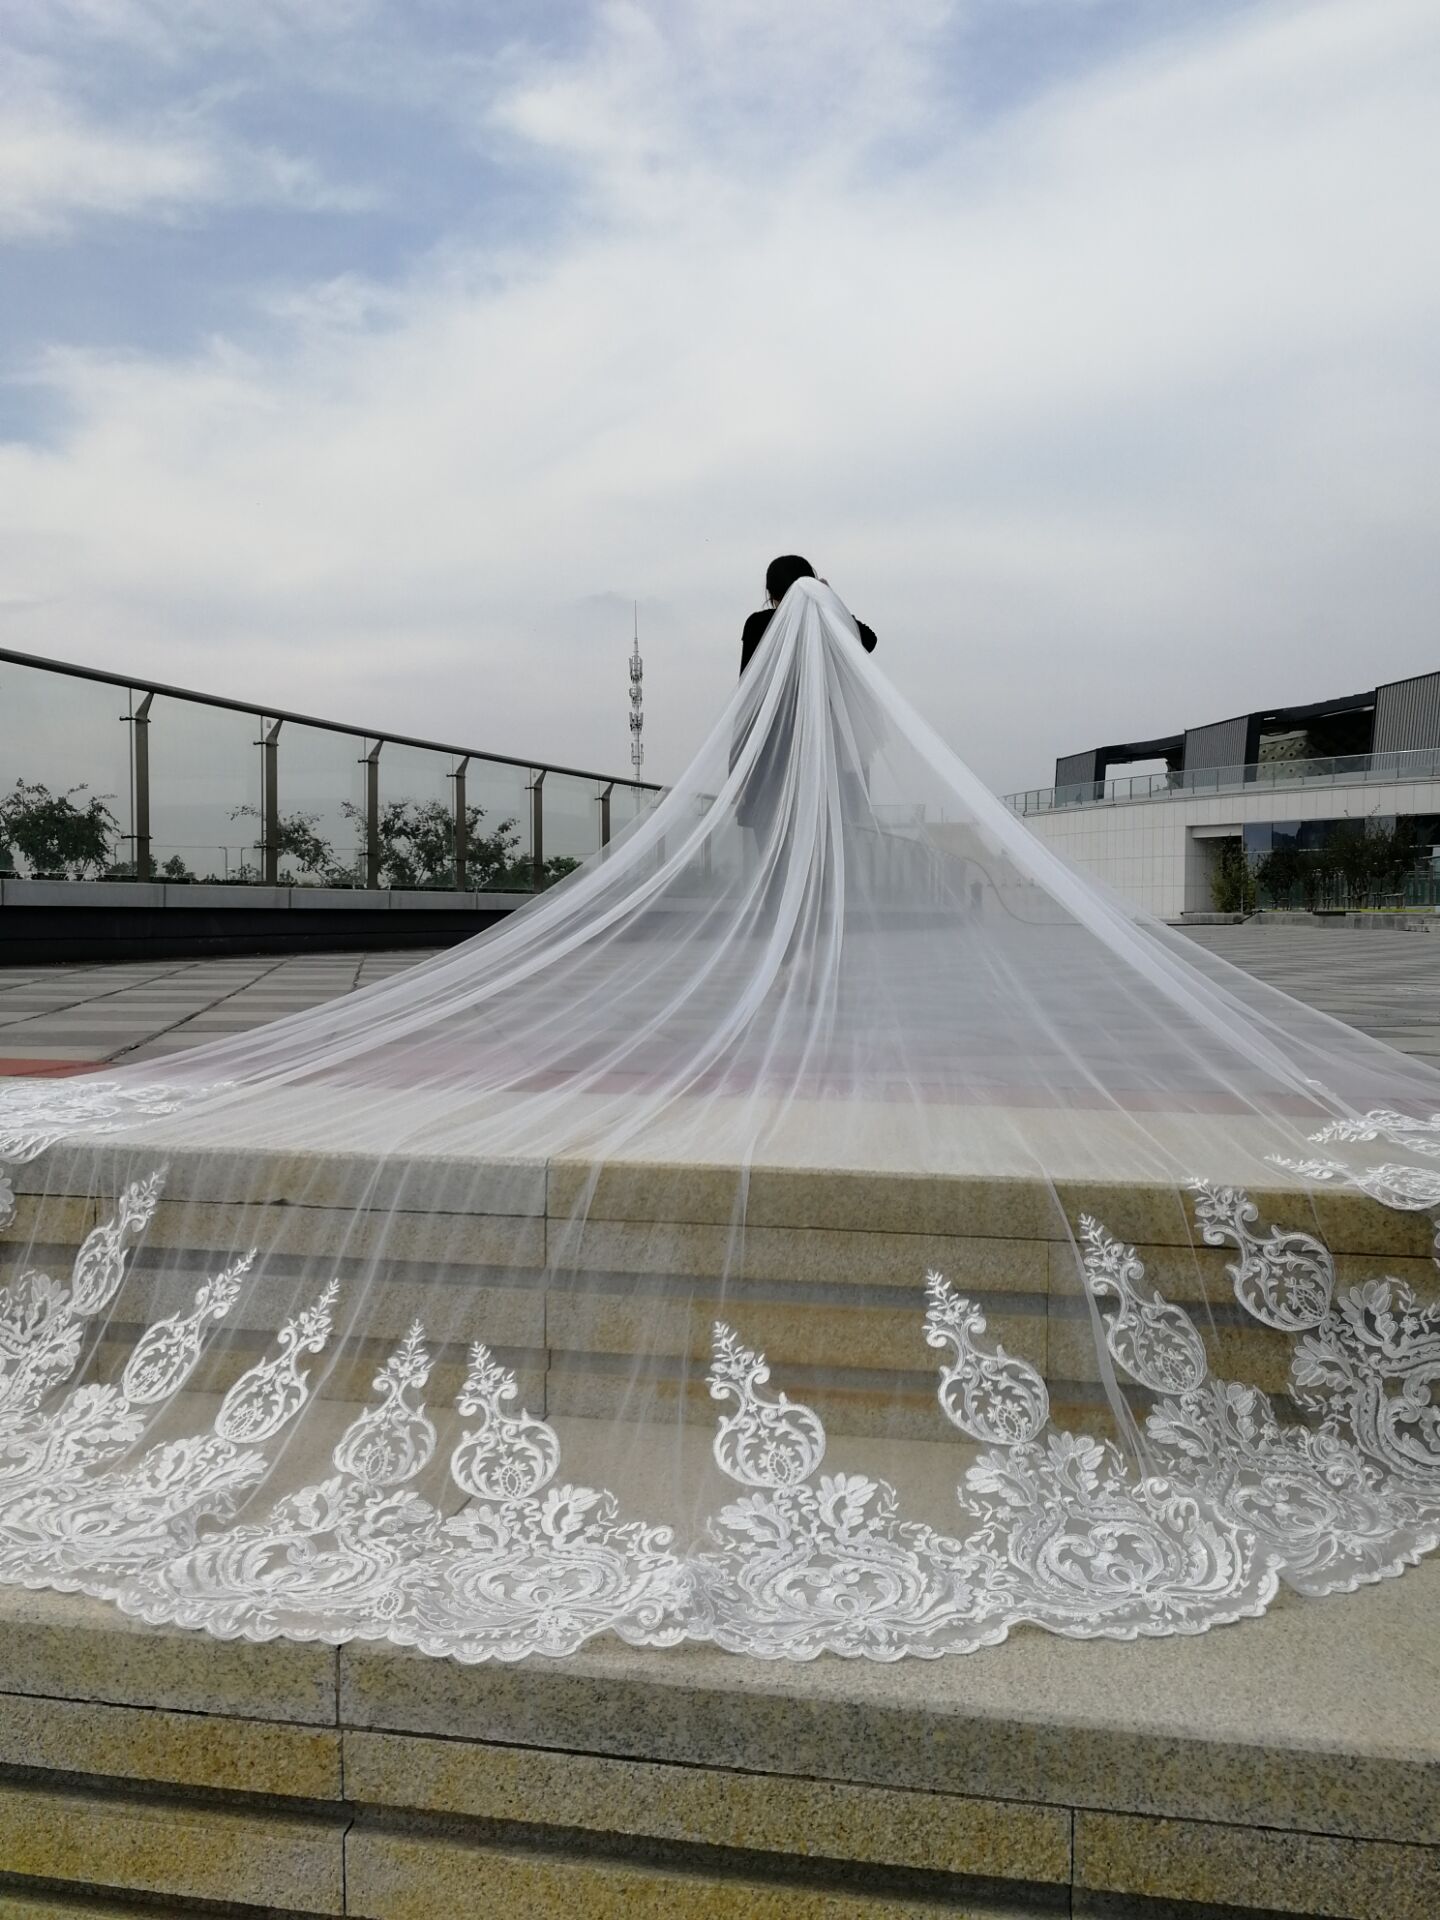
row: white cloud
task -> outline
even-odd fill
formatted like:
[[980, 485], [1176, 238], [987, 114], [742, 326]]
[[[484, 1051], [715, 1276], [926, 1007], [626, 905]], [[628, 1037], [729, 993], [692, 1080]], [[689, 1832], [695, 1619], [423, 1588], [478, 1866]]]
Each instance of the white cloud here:
[[214, 200], [222, 191], [222, 173], [215, 155], [192, 137], [127, 131], [88, 121], [55, 98], [38, 95], [20, 99], [0, 95], [0, 239], [53, 238], [79, 217], [98, 215], [169, 214], [183, 205]]
[[210, 117], [207, 99], [176, 102], [161, 112], [105, 112], [68, 88], [54, 61], [25, 57], [0, 43], [8, 74], [0, 89], [0, 243], [66, 239], [97, 219], [181, 219], [218, 205], [272, 205], [318, 210], [359, 211], [373, 204], [373, 195], [363, 187], [329, 182], [307, 157], [234, 137]]
[[279, 302], [281, 332], [264, 350], [217, 341], [187, 363], [57, 353], [43, 368], [72, 424], [55, 446], [0, 448], [0, 561], [18, 605], [0, 616], [7, 643], [494, 747], [619, 768], [626, 759], [622, 602], [641, 597], [653, 766], [674, 772], [734, 673], [739, 625], [772, 550], [806, 550], [882, 633], [882, 661], [981, 772], [1003, 786], [1043, 781], [1054, 751], [1212, 718], [1267, 699], [1317, 697], [1433, 665], [1440, 271], [1429, 199], [1440, 151], [1434, 107], [1440, 24], [1423, 0], [1255, 8], [1239, 23], [1207, 24], [980, 127], [967, 124], [936, 83], [941, 13], [839, 6], [607, 8], [589, 45], [544, 64], [508, 55], [480, 136], [580, 172], [571, 224], [528, 256], [449, 246], [399, 291], [351, 278]]

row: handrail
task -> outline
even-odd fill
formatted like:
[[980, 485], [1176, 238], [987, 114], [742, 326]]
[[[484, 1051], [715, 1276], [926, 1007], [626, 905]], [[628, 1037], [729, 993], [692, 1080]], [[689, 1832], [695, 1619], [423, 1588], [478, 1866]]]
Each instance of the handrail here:
[[1440, 780], [1440, 746], [1387, 753], [1251, 763], [1226, 767], [1146, 774], [1102, 781], [1018, 791], [1004, 796], [1004, 803], [1019, 815], [1047, 812], [1078, 806], [1114, 805], [1126, 802], [1188, 798], [1206, 794], [1272, 790], [1285, 787]]
[[0, 647], [0, 661], [179, 699], [204, 705], [373, 740], [473, 758], [530, 770], [541, 770], [565, 776], [626, 786], [653, 792], [663, 791], [658, 783], [572, 768], [532, 758], [521, 758], [471, 747], [463, 747], [373, 728], [365, 728], [267, 705], [263, 706], [146, 679], [33, 655]]

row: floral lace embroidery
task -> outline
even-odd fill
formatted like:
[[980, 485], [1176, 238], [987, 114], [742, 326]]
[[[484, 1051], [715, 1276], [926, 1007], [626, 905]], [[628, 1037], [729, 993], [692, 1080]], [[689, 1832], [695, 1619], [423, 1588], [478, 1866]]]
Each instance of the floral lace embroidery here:
[[[1235, 1297], [1257, 1320], [1295, 1336], [1290, 1392], [1315, 1424], [1288, 1427], [1258, 1389], [1212, 1379], [1195, 1324], [1147, 1282], [1143, 1261], [1088, 1215], [1079, 1222], [1085, 1276], [1114, 1364], [1157, 1398], [1144, 1427], [1156, 1472], [1137, 1474], [1108, 1440], [1052, 1429], [1046, 1384], [1033, 1364], [987, 1341], [982, 1308], [930, 1274], [923, 1338], [943, 1354], [936, 1394], [946, 1420], [982, 1449], [960, 1475], [956, 1535], [901, 1517], [895, 1487], [865, 1474], [823, 1473], [827, 1437], [815, 1410], [767, 1389], [768, 1363], [727, 1326], [717, 1326], [709, 1391], [723, 1407], [712, 1442], [716, 1466], [743, 1491], [714, 1514], [701, 1552], [677, 1555], [668, 1528], [622, 1519], [613, 1493], [559, 1482], [562, 1447], [552, 1425], [518, 1408], [516, 1378], [478, 1344], [456, 1402], [461, 1431], [446, 1457], [423, 1397], [433, 1364], [418, 1322], [374, 1376], [374, 1401], [351, 1420], [331, 1453], [332, 1473], [249, 1518], [275, 1460], [270, 1450], [313, 1398], [309, 1361], [331, 1342], [338, 1282], [284, 1322], [271, 1350], [231, 1385], [206, 1432], [145, 1447], [155, 1409], [177, 1407], [211, 1329], [231, 1313], [253, 1268], [254, 1250], [201, 1281], [189, 1307], [154, 1322], [135, 1343], [118, 1384], [66, 1385], [158, 1205], [163, 1173], [127, 1185], [112, 1217], [88, 1233], [65, 1281], [26, 1271], [0, 1293], [0, 1579], [107, 1595], [134, 1614], [257, 1639], [379, 1637], [468, 1661], [570, 1653], [603, 1631], [649, 1647], [702, 1639], [764, 1658], [937, 1656], [994, 1643], [1019, 1621], [1078, 1638], [1188, 1632], [1264, 1609], [1282, 1576], [1302, 1592], [1324, 1593], [1390, 1574], [1440, 1542], [1440, 1309], [1389, 1277], [1337, 1295], [1332, 1261], [1312, 1235], [1258, 1229], [1254, 1202], [1237, 1190], [1197, 1185], [1196, 1218], [1206, 1244], [1231, 1247]], [[448, 1497], [414, 1484], [448, 1469]]]
[[885, 1481], [840, 1473], [814, 1479], [825, 1453], [824, 1428], [810, 1407], [760, 1393], [770, 1374], [763, 1355], [743, 1347], [729, 1326], [716, 1325], [711, 1397], [736, 1402], [736, 1411], [720, 1421], [713, 1452], [724, 1473], [752, 1491], [721, 1509], [708, 1525], [715, 1550], [696, 1557], [704, 1605], [703, 1633], [728, 1649], [764, 1658], [810, 1659], [825, 1651], [889, 1661], [910, 1653], [931, 1657], [1000, 1640], [1007, 1630], [1002, 1597], [987, 1585], [991, 1557], [983, 1545], [965, 1546], [920, 1523], [899, 1521], [897, 1491]]
[[[982, 1454], [966, 1473], [957, 1497], [970, 1526], [965, 1536], [985, 1545], [987, 1597], [1000, 1601], [1010, 1621], [1027, 1621], [1068, 1636], [1121, 1638], [1190, 1631], [1264, 1610], [1277, 1588], [1271, 1556], [1257, 1549], [1255, 1535], [1218, 1514], [1207, 1500], [1153, 1476], [1134, 1478], [1115, 1446], [1086, 1435], [1052, 1431], [1041, 1440], [1039, 1421], [1007, 1450]], [[956, 1343], [964, 1366], [981, 1359], [973, 1344], [986, 1323], [971, 1302], [961, 1300], [938, 1274], [928, 1282], [927, 1339], [939, 1334]], [[1028, 1373], [1031, 1396], [1044, 1385], [1029, 1364], [1009, 1359], [1009, 1391]], [[983, 1439], [994, 1427], [992, 1410], [983, 1405], [964, 1430]]]
[[[1426, 1211], [1440, 1208], [1440, 1169], [1410, 1166], [1403, 1163], [1384, 1163], [1370, 1168], [1354, 1169], [1332, 1159], [1298, 1159], [1277, 1155], [1270, 1157], [1273, 1163], [1316, 1183], [1340, 1182], [1353, 1186], [1381, 1205], [1396, 1211]], [[1440, 1253], [1440, 1231], [1437, 1231], [1437, 1253]]]
[[1335, 1121], [1308, 1137], [1317, 1144], [1333, 1142], [1368, 1142], [1378, 1139], [1428, 1157], [1440, 1159], [1440, 1112], [1423, 1119], [1403, 1115], [1392, 1110], [1376, 1109], [1357, 1119]]
[[229, 1635], [318, 1639], [385, 1638], [465, 1661], [569, 1653], [606, 1629], [637, 1642], [662, 1646], [683, 1637], [692, 1589], [685, 1567], [669, 1551], [669, 1530], [618, 1520], [614, 1496], [583, 1487], [550, 1485], [560, 1460], [559, 1441], [545, 1422], [503, 1410], [517, 1393], [515, 1378], [478, 1345], [456, 1406], [479, 1422], [463, 1434], [450, 1459], [453, 1482], [476, 1503], [450, 1518], [406, 1484], [426, 1469], [435, 1453], [437, 1433], [420, 1399], [432, 1366], [418, 1322], [374, 1379], [380, 1401], [353, 1420], [333, 1451], [334, 1476], [282, 1499], [262, 1523], [231, 1528], [118, 1594], [122, 1606], [151, 1620], [172, 1620]]
[[1258, 1209], [1248, 1195], [1235, 1189], [1195, 1182], [1195, 1215], [1205, 1244], [1215, 1247], [1234, 1243], [1240, 1258], [1227, 1267], [1238, 1302], [1257, 1320], [1280, 1331], [1297, 1332], [1317, 1325], [1327, 1312], [1334, 1285], [1333, 1264], [1328, 1250], [1313, 1235], [1272, 1227], [1262, 1241], [1248, 1230], [1258, 1218]]
[[[241, 1445], [216, 1422], [212, 1432], [153, 1446], [133, 1465], [96, 1473], [97, 1465], [126, 1453], [143, 1434], [143, 1418], [115, 1386], [83, 1386], [71, 1394], [55, 1419], [17, 1417], [4, 1437], [7, 1470], [0, 1482], [0, 1578], [109, 1594], [126, 1602], [121, 1583], [127, 1574], [163, 1580], [176, 1553], [194, 1541], [201, 1523], [229, 1520], [241, 1493], [263, 1480], [269, 1464], [264, 1454]], [[297, 1414], [306, 1394], [274, 1391], [277, 1378], [291, 1381], [297, 1351], [318, 1351], [329, 1338], [336, 1289], [333, 1282], [314, 1305], [280, 1328], [280, 1359], [259, 1362], [235, 1383], [223, 1406], [264, 1408], [266, 1416], [238, 1421], [251, 1440], [270, 1439]]]
[[1208, 1370], [1203, 1342], [1186, 1313], [1164, 1301], [1152, 1287], [1145, 1296], [1139, 1290], [1145, 1280], [1145, 1268], [1132, 1249], [1113, 1239], [1092, 1216], [1082, 1215], [1080, 1221], [1084, 1271], [1091, 1296], [1099, 1302], [1114, 1298], [1118, 1310], [1104, 1319], [1105, 1339], [1112, 1359], [1139, 1384], [1161, 1393], [1183, 1393], [1199, 1385]]
[[27, 1164], [71, 1133], [115, 1133], [132, 1121], [175, 1113], [202, 1096], [219, 1091], [219, 1084], [183, 1090], [157, 1083], [136, 1086], [79, 1076], [74, 1079], [19, 1079], [0, 1083], [0, 1159], [15, 1165]]
[[986, 1319], [976, 1303], [956, 1296], [940, 1274], [932, 1271], [925, 1277], [929, 1304], [925, 1324], [926, 1343], [935, 1348], [954, 1346], [956, 1363], [942, 1368], [938, 1396], [942, 1410], [957, 1428], [986, 1443], [1007, 1444], [1033, 1439], [1049, 1418], [1049, 1394], [1039, 1373], [1027, 1363], [1010, 1357], [998, 1343], [988, 1353], [978, 1346], [977, 1337], [985, 1332]]
[[0, 1291], [0, 1434], [34, 1414], [45, 1395], [70, 1376], [79, 1358], [86, 1324], [110, 1304], [123, 1282], [129, 1250], [155, 1212], [163, 1180], [163, 1170], [123, 1189], [115, 1216], [88, 1232], [74, 1261], [70, 1285], [61, 1285], [44, 1273], [28, 1269]]
[[[1291, 1375], [1294, 1394], [1324, 1416], [1318, 1430], [1281, 1425], [1267, 1396], [1257, 1388], [1210, 1378], [1200, 1335], [1182, 1309], [1164, 1302], [1165, 1323], [1199, 1364], [1193, 1378], [1159, 1402], [1146, 1419], [1146, 1433], [1167, 1476], [1211, 1502], [1237, 1527], [1251, 1530], [1279, 1562], [1283, 1579], [1298, 1591], [1321, 1595], [1392, 1574], [1440, 1541], [1440, 1527], [1424, 1524], [1414, 1502], [1404, 1497], [1352, 1420], [1344, 1433], [1337, 1400], [1319, 1393], [1318, 1356], [1335, 1354], [1335, 1333], [1351, 1312], [1352, 1293], [1298, 1343]], [[1091, 1221], [1085, 1223], [1087, 1284], [1097, 1298], [1113, 1290], [1113, 1275], [1120, 1270], [1133, 1288], [1146, 1272], [1136, 1253]], [[1257, 1244], [1244, 1230], [1258, 1215], [1246, 1196], [1226, 1193], [1223, 1213], [1212, 1189], [1202, 1189], [1198, 1209], [1219, 1228], [1226, 1217], [1251, 1249]], [[1265, 1319], [1282, 1284], [1272, 1276], [1255, 1280], [1254, 1295]], [[1112, 1339], [1111, 1352], [1138, 1383], [1154, 1387], [1156, 1381], [1128, 1363], [1125, 1349]], [[1261, 1245], [1289, 1251], [1273, 1234]]]
[[[1272, 1154], [1271, 1162], [1316, 1183], [1340, 1182], [1356, 1188], [1385, 1207], [1398, 1211], [1435, 1213], [1434, 1255], [1440, 1262], [1440, 1169], [1400, 1162], [1387, 1162], [1359, 1169], [1327, 1157], [1300, 1159]], [[1386, 1109], [1376, 1109], [1357, 1119], [1334, 1121], [1309, 1137], [1314, 1144], [1387, 1142], [1424, 1158], [1440, 1159], [1440, 1113], [1421, 1120]]]

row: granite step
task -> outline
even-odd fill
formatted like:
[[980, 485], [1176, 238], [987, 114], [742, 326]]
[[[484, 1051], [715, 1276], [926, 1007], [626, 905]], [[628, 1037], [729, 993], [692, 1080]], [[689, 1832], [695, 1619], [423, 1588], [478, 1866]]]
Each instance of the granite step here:
[[1067, 1641], [1021, 1629], [1001, 1647], [948, 1662], [761, 1664], [697, 1648], [649, 1654], [602, 1642], [572, 1659], [461, 1667], [381, 1644], [248, 1643], [141, 1625], [92, 1600], [0, 1590], [0, 1917], [131, 1913], [362, 1916], [375, 1920], [561, 1915], [822, 1917], [1092, 1915], [1094, 1920], [1324, 1915], [1340, 1920], [1434, 1920], [1440, 1893], [1440, 1563], [1429, 1562], [1400, 1579], [1326, 1602], [1280, 1601], [1263, 1619], [1201, 1635], [1129, 1645]]

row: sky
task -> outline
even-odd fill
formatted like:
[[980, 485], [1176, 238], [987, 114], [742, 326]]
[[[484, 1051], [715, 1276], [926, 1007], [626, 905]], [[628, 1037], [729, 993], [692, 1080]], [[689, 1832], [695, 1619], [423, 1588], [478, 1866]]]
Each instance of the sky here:
[[634, 601], [646, 660], [647, 776], [673, 778], [701, 741], [738, 668], [739, 630], [774, 552], [802, 551], [881, 636], [876, 661], [994, 788], [1048, 784], [1056, 754], [1271, 705], [1320, 699], [1440, 666], [1440, 11], [1431, 0], [621, 0], [245, 0], [0, 0], [0, 645], [368, 725], [617, 773], [629, 767], [627, 667]]

